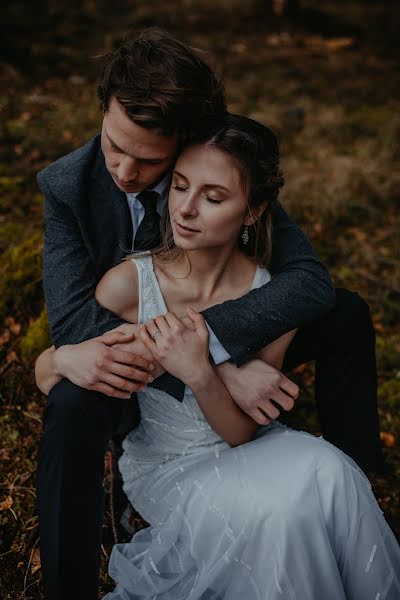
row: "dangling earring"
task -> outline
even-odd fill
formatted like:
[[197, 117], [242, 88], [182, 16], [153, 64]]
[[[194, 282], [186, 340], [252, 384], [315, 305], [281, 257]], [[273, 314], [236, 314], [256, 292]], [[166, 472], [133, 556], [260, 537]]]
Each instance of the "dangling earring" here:
[[249, 237], [248, 226], [246, 225], [243, 232], [241, 236], [243, 244], [246, 245], [249, 241]]

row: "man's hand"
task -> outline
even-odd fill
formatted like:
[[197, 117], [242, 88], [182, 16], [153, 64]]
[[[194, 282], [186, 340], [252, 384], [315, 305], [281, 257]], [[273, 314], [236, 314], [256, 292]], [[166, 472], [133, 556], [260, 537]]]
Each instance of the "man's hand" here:
[[154, 379], [156, 379], [166, 371], [157, 361], [153, 355], [143, 342], [140, 336], [140, 325], [128, 323], [124, 323], [114, 329], [109, 331], [106, 335], [116, 332], [121, 332], [126, 334], [126, 339], [123, 337], [123, 341], [112, 345], [113, 348], [127, 352], [130, 352], [142, 357], [153, 364], [154, 368], [151, 373]]
[[279, 416], [280, 412], [271, 401], [272, 400], [278, 404], [286, 411], [291, 410], [299, 394], [299, 387], [275, 368], [258, 359], [253, 359], [238, 369], [233, 363], [225, 362], [216, 367], [219, 375], [228, 389], [233, 399], [239, 407], [261, 425], [268, 424]]
[[54, 355], [54, 371], [61, 377], [65, 377], [75, 384], [83, 388], [100, 392], [112, 397], [129, 398], [132, 393], [143, 389], [144, 385], [153, 381], [154, 361], [145, 358], [129, 350], [129, 345], [134, 339], [134, 333], [129, 335], [122, 332], [113, 330], [93, 339], [74, 345], [66, 345], [58, 348]]

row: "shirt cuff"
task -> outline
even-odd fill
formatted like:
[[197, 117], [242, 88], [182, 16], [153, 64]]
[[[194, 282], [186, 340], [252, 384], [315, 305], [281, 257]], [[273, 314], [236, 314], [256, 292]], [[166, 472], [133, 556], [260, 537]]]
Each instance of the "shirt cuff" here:
[[214, 361], [215, 365], [217, 365], [227, 361], [232, 358], [219, 341], [215, 334], [206, 321], [206, 323], [209, 333], [209, 351]]

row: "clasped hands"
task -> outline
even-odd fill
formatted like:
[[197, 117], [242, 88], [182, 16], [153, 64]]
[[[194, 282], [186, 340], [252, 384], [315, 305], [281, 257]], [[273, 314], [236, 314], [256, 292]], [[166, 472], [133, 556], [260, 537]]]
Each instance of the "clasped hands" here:
[[[58, 349], [57, 366], [59, 372], [80, 387], [97, 391], [112, 397], [130, 398], [132, 393], [139, 391], [166, 371], [184, 381], [189, 387], [211, 367], [208, 356], [208, 332], [203, 316], [188, 308], [187, 314], [180, 319], [172, 313], [157, 317], [144, 325], [124, 324], [94, 339], [72, 346], [64, 346]], [[287, 411], [292, 409], [300, 389], [278, 369], [262, 360], [255, 358], [239, 368], [229, 362], [214, 367], [237, 405], [260, 425], [268, 424], [280, 415], [280, 409]]]

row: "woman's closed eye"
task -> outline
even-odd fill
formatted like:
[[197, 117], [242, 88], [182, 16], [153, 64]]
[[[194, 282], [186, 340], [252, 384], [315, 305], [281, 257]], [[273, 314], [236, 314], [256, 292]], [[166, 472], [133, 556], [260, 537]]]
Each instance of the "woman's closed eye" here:
[[209, 196], [205, 194], [204, 196], [207, 201], [213, 204], [219, 204], [223, 201]]
[[181, 185], [175, 184], [171, 187], [174, 189], [178, 191], [187, 191], [188, 189], [188, 187], [185, 187]]

